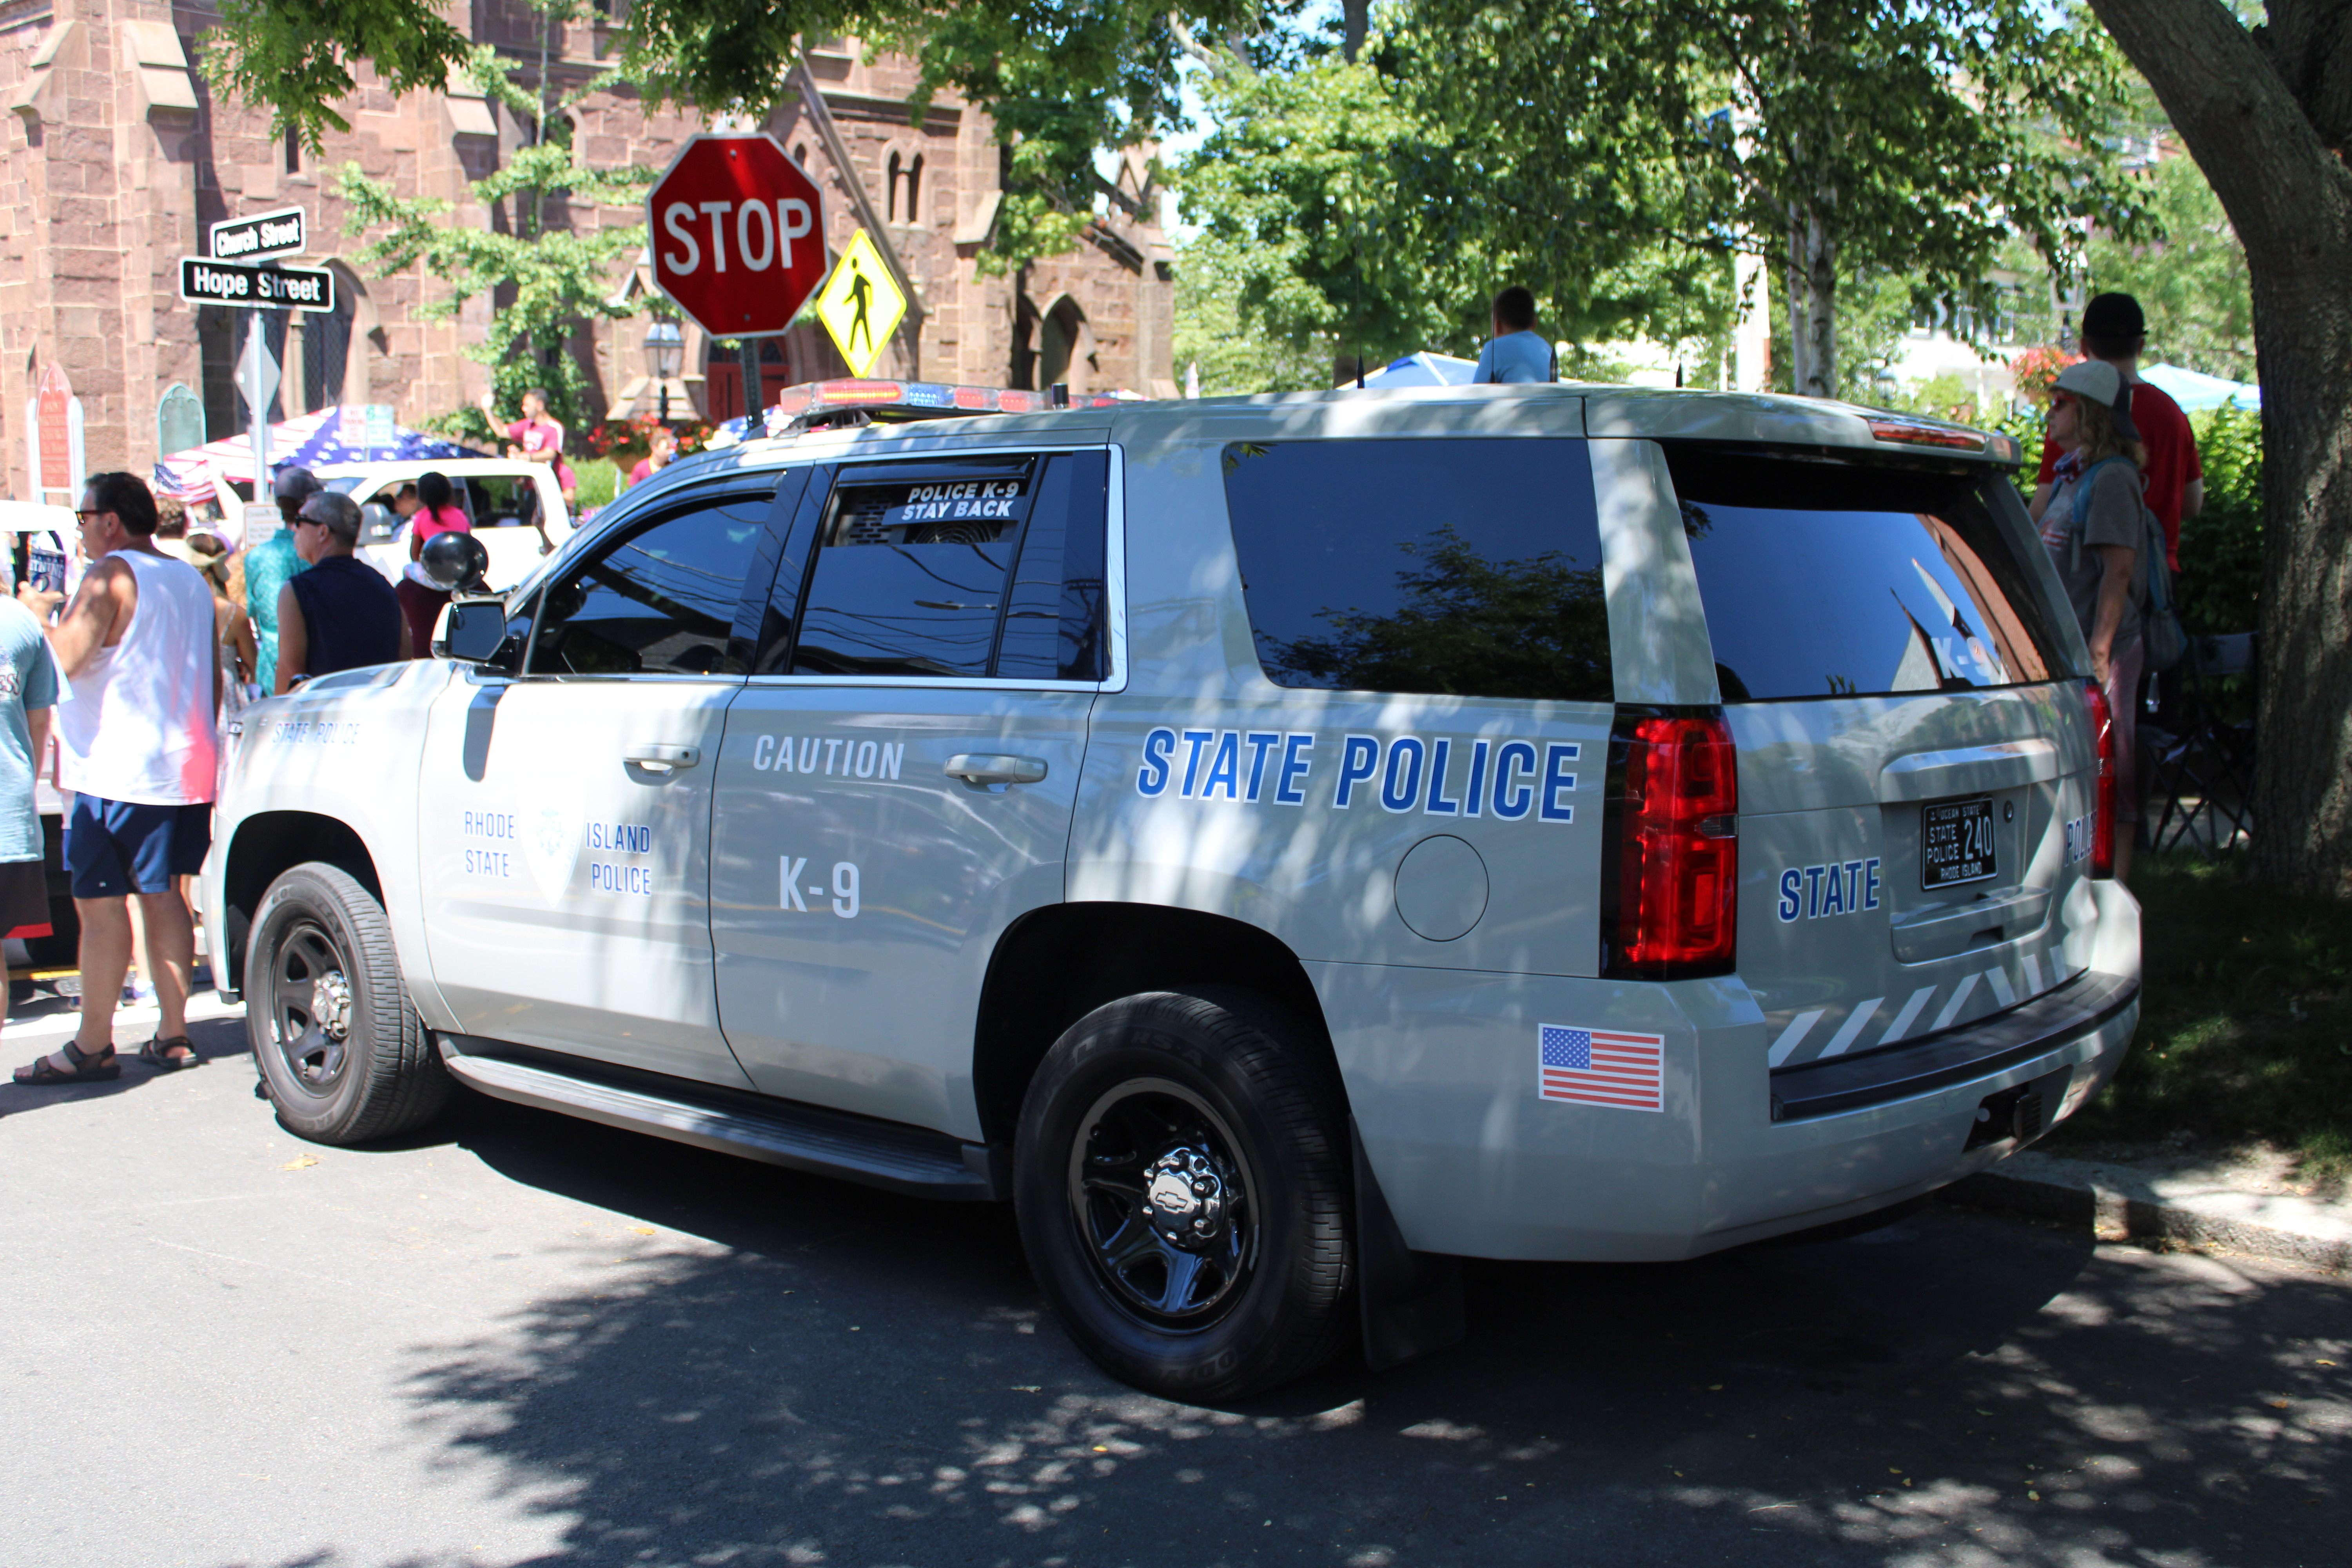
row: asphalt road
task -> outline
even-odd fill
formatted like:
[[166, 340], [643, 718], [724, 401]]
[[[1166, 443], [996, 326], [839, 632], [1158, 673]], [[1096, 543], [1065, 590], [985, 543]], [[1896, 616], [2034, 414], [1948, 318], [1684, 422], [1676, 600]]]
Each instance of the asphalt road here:
[[[1675, 1267], [1477, 1266], [1465, 1347], [1380, 1376], [1347, 1362], [1268, 1398], [1227, 1409], [1175, 1406], [1113, 1384], [1075, 1352], [1040, 1306], [1005, 1212], [898, 1199], [485, 1100], [465, 1100], [425, 1137], [369, 1152], [309, 1147], [255, 1100], [238, 1021], [198, 1025], [214, 1066], [64, 1091], [2, 1088], [0, 1334], [0, 1562], [8, 1567], [619, 1564], [2340, 1564], [2352, 1558], [2345, 1438], [2352, 1430], [2352, 1287], [2342, 1279], [2237, 1260], [2150, 1254], [1995, 1217], [1937, 1208], [1865, 1239], [1749, 1250]], [[12, 1027], [0, 1051], [11, 1067], [37, 1042]]]

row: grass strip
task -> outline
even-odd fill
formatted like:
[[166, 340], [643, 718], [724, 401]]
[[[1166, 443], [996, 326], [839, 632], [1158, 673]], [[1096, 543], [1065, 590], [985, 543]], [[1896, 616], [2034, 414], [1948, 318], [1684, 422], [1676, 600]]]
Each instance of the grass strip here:
[[2248, 1149], [2265, 1144], [2294, 1157], [2305, 1176], [2334, 1184], [2352, 1174], [2352, 903], [2292, 898], [2248, 880], [2240, 856], [2213, 860], [2185, 852], [2136, 861], [2130, 885], [2143, 904], [2144, 995], [2137, 1042], [2107, 1089], [2045, 1141], [2051, 1152], [2087, 1152], [2090, 1145]]

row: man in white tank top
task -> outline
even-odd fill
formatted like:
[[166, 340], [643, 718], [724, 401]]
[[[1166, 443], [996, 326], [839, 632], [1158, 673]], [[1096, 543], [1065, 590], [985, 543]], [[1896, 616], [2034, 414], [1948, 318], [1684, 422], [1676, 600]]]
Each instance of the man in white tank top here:
[[114, 471], [91, 478], [78, 515], [83, 552], [92, 563], [69, 606], [53, 627], [46, 624], [63, 596], [25, 585], [18, 597], [41, 620], [68, 688], [57, 708], [60, 785], [75, 796], [67, 820], [65, 853], [81, 929], [79, 956], [84, 1005], [76, 1041], [15, 1073], [19, 1083], [47, 1084], [119, 1077], [111, 1019], [131, 954], [130, 900], [136, 896], [162, 1017], [156, 1036], [138, 1055], [166, 1071], [201, 1064], [184, 1031], [193, 961], [193, 920], [178, 882], [200, 871], [209, 843], [216, 763], [217, 655], [212, 594], [199, 572], [155, 549], [156, 509], [151, 492], [137, 476]]

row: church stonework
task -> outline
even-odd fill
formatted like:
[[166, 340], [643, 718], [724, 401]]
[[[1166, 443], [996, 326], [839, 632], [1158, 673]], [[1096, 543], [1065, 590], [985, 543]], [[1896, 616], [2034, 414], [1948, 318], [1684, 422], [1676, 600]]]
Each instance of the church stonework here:
[[[46, 364], [60, 365], [85, 408], [87, 468], [147, 471], [158, 457], [154, 411], [167, 387], [184, 384], [203, 399], [212, 439], [242, 431], [247, 417], [232, 373], [247, 331], [258, 330], [284, 369], [277, 416], [338, 404], [388, 403], [407, 425], [470, 404], [488, 384], [487, 370], [461, 352], [482, 339], [493, 300], [478, 296], [450, 321], [421, 316], [448, 288], [416, 267], [378, 277], [361, 256], [369, 237], [349, 235], [334, 180], [348, 162], [407, 195], [450, 201], [449, 223], [503, 228], [510, 215], [476, 204], [468, 187], [529, 140], [530, 128], [459, 79], [446, 92], [392, 95], [367, 74], [338, 110], [351, 124], [315, 154], [271, 133], [267, 111], [218, 98], [195, 67], [212, 6], [155, 0], [0, 0], [0, 445], [15, 497], [32, 497], [24, 412]], [[824, 192], [827, 243], [835, 253], [865, 226], [912, 293], [908, 313], [874, 374], [912, 379], [1173, 395], [1171, 259], [1137, 152], [1120, 160], [1118, 189], [1077, 250], [992, 278], [979, 268], [1001, 194], [999, 152], [989, 116], [946, 95], [912, 124], [913, 61], [866, 53], [852, 40], [814, 47], [765, 125]], [[307, 209], [311, 247], [300, 263], [335, 271], [341, 304], [332, 317], [195, 307], [176, 298], [180, 258], [203, 254], [211, 222], [290, 205]], [[628, 92], [598, 91], [570, 110], [574, 153], [594, 166], [663, 168], [703, 119], [650, 107]], [[573, 339], [598, 411], [635, 412], [624, 393], [649, 374], [642, 317], [593, 322]], [[686, 383], [708, 417], [743, 412], [741, 358], [687, 330]], [[804, 326], [761, 346], [762, 391], [846, 373], [820, 328]], [[541, 18], [523, 5], [482, 0], [447, 14], [530, 70], [541, 58]], [[557, 30], [548, 71], [559, 92], [590, 79], [617, 47], [609, 22], [594, 19]], [[642, 209], [551, 201], [549, 225], [584, 231], [642, 223]], [[646, 268], [619, 266], [614, 297], [642, 293]]]

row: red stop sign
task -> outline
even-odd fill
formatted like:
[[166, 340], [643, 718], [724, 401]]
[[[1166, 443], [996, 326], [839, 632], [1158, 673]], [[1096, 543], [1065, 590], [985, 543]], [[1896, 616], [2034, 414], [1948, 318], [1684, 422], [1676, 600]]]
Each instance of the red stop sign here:
[[664, 292], [709, 333], [721, 338], [782, 332], [827, 275], [820, 192], [772, 136], [762, 133], [704, 133], [691, 137], [648, 194], [647, 215], [655, 279]]

